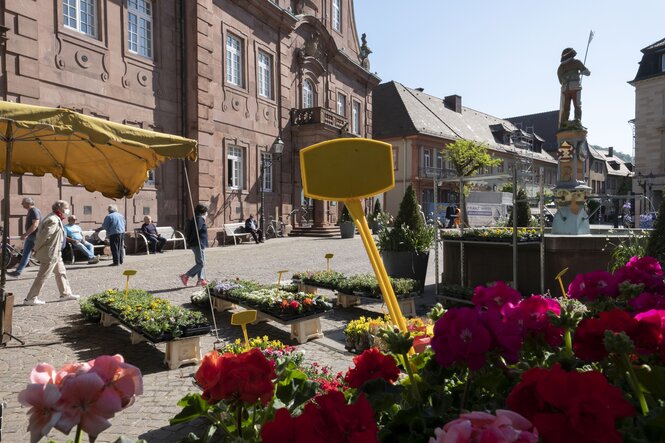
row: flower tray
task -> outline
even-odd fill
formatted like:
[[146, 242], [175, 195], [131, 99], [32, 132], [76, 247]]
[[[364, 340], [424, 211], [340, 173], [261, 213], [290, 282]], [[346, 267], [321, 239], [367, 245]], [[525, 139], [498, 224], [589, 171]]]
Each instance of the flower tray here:
[[156, 336], [140, 330], [122, 321], [112, 314], [106, 306], [94, 303], [101, 313], [100, 323], [105, 327], [118, 324], [129, 330], [131, 343], [136, 344], [144, 341], [148, 341], [154, 344], [161, 343], [166, 343], [166, 349], [164, 363], [171, 369], [175, 369], [187, 363], [199, 363], [202, 357], [200, 347], [200, 337], [208, 333], [211, 329], [209, 325], [205, 326], [189, 328], [185, 329], [182, 337], [175, 338], [170, 334], [164, 334]]
[[[338, 305], [342, 306], [344, 308], [360, 305], [362, 299], [368, 299], [374, 301], [382, 301], [382, 296], [380, 295], [376, 296], [369, 293], [362, 293], [355, 290], [353, 295], [347, 294], [340, 292], [336, 292]], [[418, 294], [414, 292], [413, 293], [396, 295], [400, 309], [405, 317], [416, 317], [415, 298]]]

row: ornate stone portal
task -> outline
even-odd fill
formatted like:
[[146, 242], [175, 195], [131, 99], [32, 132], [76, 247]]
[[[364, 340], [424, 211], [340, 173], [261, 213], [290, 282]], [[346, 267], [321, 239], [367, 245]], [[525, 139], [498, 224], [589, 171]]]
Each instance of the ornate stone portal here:
[[[591, 189], [587, 184], [584, 178], [586, 161], [588, 155], [587, 132], [581, 123], [581, 75], [590, 75], [589, 70], [578, 60], [573, 58], [577, 53], [571, 48], [567, 48], [562, 53], [561, 64], [558, 69], [558, 76], [562, 87], [561, 96], [559, 130], [557, 134], [558, 152], [558, 168], [557, 185], [554, 190], [557, 209], [553, 222], [552, 229], [552, 234], [581, 235], [590, 233], [589, 218], [585, 208], [586, 199]], [[574, 120], [569, 122], [571, 100], [575, 107]]]

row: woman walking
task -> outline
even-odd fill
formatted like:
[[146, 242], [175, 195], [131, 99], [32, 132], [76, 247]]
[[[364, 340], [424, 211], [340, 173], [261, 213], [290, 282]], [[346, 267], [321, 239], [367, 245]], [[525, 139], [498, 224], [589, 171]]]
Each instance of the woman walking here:
[[195, 207], [193, 219], [188, 220], [185, 230], [185, 235], [189, 247], [193, 250], [195, 258], [195, 265], [184, 274], [179, 275], [184, 286], [188, 286], [189, 279], [195, 276], [199, 277], [196, 286], [206, 286], [209, 282], [205, 279], [204, 266], [204, 250], [208, 245], [207, 226], [205, 222], [205, 217], [208, 211], [206, 206], [200, 204]]

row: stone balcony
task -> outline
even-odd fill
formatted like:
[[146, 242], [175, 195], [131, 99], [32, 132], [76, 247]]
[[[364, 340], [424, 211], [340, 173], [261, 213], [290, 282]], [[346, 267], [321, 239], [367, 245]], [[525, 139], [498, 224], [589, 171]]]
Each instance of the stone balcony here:
[[328, 109], [321, 107], [313, 107], [315, 108], [291, 109], [291, 124], [294, 126], [302, 126], [314, 124], [321, 124], [328, 129], [343, 130], [341, 128], [348, 129], [349, 122], [347, 118], [336, 113]]

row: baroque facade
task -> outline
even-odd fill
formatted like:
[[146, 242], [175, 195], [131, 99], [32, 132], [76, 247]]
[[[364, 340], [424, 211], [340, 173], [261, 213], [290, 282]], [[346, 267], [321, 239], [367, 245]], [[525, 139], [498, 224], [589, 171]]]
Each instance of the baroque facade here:
[[[198, 162], [169, 161], [150, 174], [142, 191], [132, 198], [116, 202], [127, 218], [129, 232], [148, 214], [162, 225], [182, 227], [191, 207], [190, 201], [210, 205], [210, 227], [220, 231], [224, 223], [242, 221], [251, 213], [258, 213], [262, 177], [266, 218], [284, 216], [304, 204], [310, 204], [317, 225], [335, 222], [337, 214], [331, 203], [303, 201], [298, 158], [299, 149], [316, 142], [343, 136], [371, 137], [371, 90], [380, 80], [369, 72], [368, 48], [358, 42], [352, 0], [291, 1], [287, 0], [8, 0], [1, 3], [5, 41], [0, 59], [4, 79], [0, 85], [3, 100], [70, 109], [110, 120], [196, 139], [199, 143]], [[100, 225], [110, 200], [49, 176], [37, 177], [26, 175], [12, 181], [12, 235], [20, 233], [24, 212], [19, 203], [23, 197], [31, 196], [46, 210], [54, 199], [68, 200], [86, 230]], [[278, 138], [285, 144], [282, 155], [271, 151]]]

